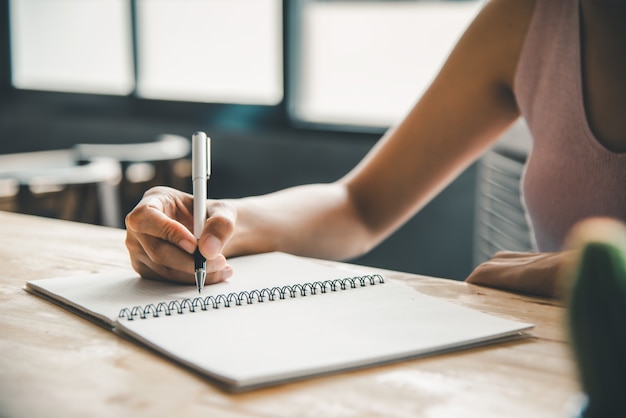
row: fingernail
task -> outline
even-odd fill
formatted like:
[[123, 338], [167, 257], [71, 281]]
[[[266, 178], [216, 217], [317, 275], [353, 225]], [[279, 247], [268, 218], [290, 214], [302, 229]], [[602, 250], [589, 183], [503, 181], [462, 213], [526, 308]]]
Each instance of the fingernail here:
[[196, 243], [191, 241], [186, 240], [182, 240], [179, 242], [179, 246], [187, 252], [191, 254], [194, 253], [196, 247]]
[[222, 244], [221, 243], [217, 238], [213, 236], [209, 236], [204, 240], [203, 245], [203, 249], [205, 250], [206, 254], [217, 255], [218, 255], [221, 249]]

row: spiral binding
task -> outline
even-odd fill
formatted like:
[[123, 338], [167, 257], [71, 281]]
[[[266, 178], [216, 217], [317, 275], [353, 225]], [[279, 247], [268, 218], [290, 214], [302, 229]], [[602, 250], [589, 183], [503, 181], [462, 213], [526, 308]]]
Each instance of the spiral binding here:
[[137, 318], [146, 319], [151, 315], [158, 318], [161, 314], [168, 316], [173, 313], [180, 314], [187, 312], [205, 311], [211, 308], [216, 309], [223, 307], [240, 306], [244, 304], [262, 303], [267, 300], [272, 301], [295, 297], [320, 294], [353, 288], [384, 283], [383, 276], [376, 274], [330, 280], [317, 281], [310, 283], [287, 285], [280, 287], [265, 288], [258, 290], [236, 292], [212, 296], [188, 298], [146, 305], [120, 309], [119, 318], [126, 318], [131, 321]]

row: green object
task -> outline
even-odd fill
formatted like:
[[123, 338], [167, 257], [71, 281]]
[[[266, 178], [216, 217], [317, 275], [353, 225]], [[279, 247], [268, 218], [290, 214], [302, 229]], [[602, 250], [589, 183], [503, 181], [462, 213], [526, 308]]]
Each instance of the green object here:
[[626, 247], [620, 242], [589, 242], [583, 246], [578, 265], [573, 275], [573, 281], [569, 305], [569, 323], [572, 346], [577, 363], [582, 386], [587, 398], [587, 403], [580, 416], [585, 418], [606, 417], [626, 417]]

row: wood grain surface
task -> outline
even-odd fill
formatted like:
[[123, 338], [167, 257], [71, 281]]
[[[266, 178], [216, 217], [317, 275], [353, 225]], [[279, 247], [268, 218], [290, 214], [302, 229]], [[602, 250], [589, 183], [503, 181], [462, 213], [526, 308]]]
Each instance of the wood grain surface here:
[[442, 355], [325, 376], [241, 394], [227, 394], [212, 383], [156, 354], [24, 290], [26, 280], [130, 266], [122, 230], [57, 220], [0, 212], [0, 417], [197, 417], [534, 417], [571, 417], [569, 410], [578, 393], [578, 385], [563, 324], [564, 310], [558, 301], [509, 293], [449, 280], [381, 270], [386, 278], [404, 281], [423, 293], [496, 315], [536, 324], [530, 338]]

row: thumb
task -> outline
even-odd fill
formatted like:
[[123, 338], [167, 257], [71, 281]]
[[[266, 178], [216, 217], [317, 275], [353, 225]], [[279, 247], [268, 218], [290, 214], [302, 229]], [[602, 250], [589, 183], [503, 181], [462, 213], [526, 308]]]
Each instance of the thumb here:
[[207, 208], [208, 218], [204, 226], [199, 243], [199, 247], [202, 254], [208, 259], [213, 259], [222, 253], [223, 249], [234, 234], [237, 214], [235, 208], [227, 202], [219, 201], [213, 201], [209, 203]]

